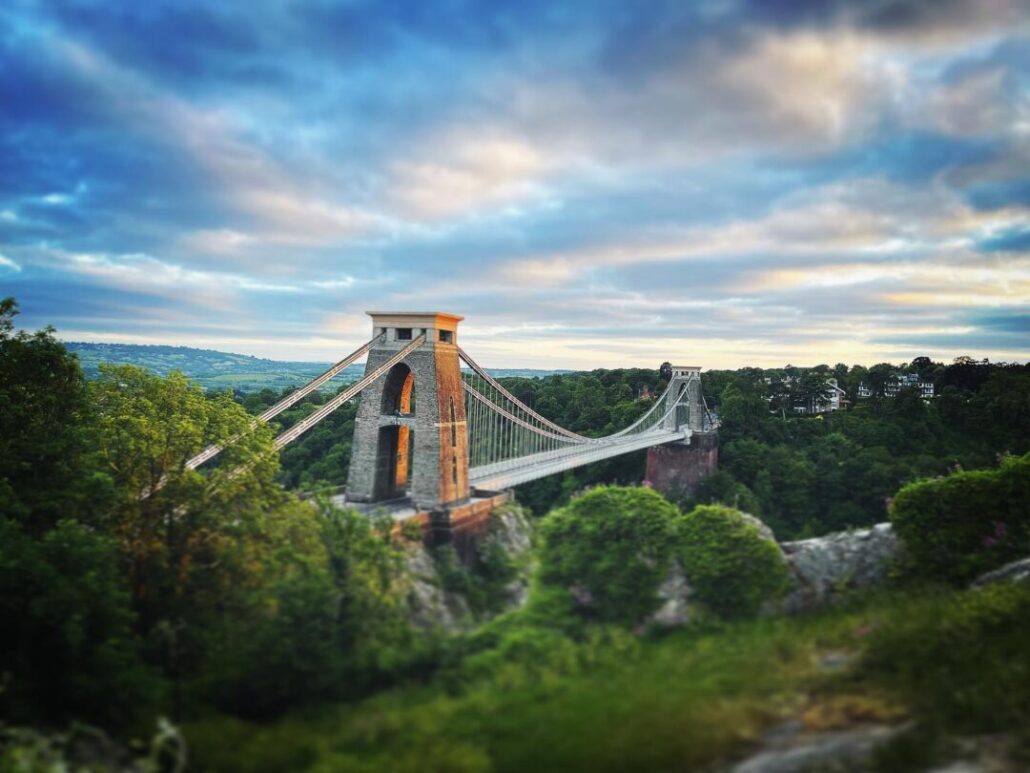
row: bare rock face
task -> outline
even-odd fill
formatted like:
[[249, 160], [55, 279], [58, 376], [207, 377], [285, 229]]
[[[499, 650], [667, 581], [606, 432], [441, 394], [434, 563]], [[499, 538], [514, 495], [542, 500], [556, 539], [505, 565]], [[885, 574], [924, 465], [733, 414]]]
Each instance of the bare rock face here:
[[793, 587], [783, 602], [784, 610], [792, 613], [808, 610], [830, 602], [841, 593], [850, 589], [873, 587], [886, 582], [890, 565], [899, 554], [900, 543], [890, 523], [882, 523], [869, 528], [836, 533], [806, 540], [781, 543], [791, 570]]
[[[446, 589], [438, 567], [429, 551], [420, 542], [409, 545], [404, 569], [410, 580], [410, 588], [408, 596], [408, 619], [413, 626], [425, 630], [439, 629], [449, 632], [467, 631], [478, 623], [463, 593]], [[495, 543], [519, 568], [517, 575], [505, 588], [507, 598], [503, 612], [519, 608], [527, 602], [529, 587], [529, 553], [532, 543], [532, 521], [518, 506], [503, 506], [492, 512], [489, 530], [483, 542], [484, 547]]]
[[768, 541], [779, 544], [771, 528], [758, 518], [748, 513], [740, 512], [744, 520], [755, 527], [758, 531], [760, 537]]
[[494, 510], [490, 527], [485, 543], [498, 545], [518, 567], [518, 574], [506, 585], [507, 603], [502, 612], [511, 611], [522, 607], [528, 601], [530, 580], [530, 565], [533, 529], [532, 519], [519, 505], [505, 505]]
[[530, 517], [519, 507], [515, 505], [505, 505], [495, 509], [493, 513], [490, 528], [486, 539], [496, 543], [506, 551], [512, 559], [518, 559], [528, 552], [532, 544], [532, 523]]
[[658, 588], [657, 595], [662, 602], [661, 607], [652, 615], [647, 624], [662, 627], [675, 627], [687, 624], [691, 616], [690, 604], [689, 600], [692, 590], [686, 577], [680, 562], [676, 560], [666, 578]]
[[977, 578], [973, 583], [973, 587], [981, 587], [1002, 582], [1011, 582], [1023, 584], [1030, 584], [1030, 556], [1006, 564], [999, 568], [986, 573]]
[[408, 619], [413, 626], [424, 630], [441, 629], [451, 633], [471, 629], [474, 620], [464, 595], [445, 590], [436, 565], [428, 551], [422, 544], [412, 545], [407, 555], [405, 569], [411, 580], [408, 601]]
[[872, 770], [871, 759], [878, 750], [905, 730], [906, 726], [873, 724], [845, 730], [813, 733], [796, 728], [778, 728], [769, 734], [761, 750], [753, 756], [736, 764], [730, 773], [826, 773], [831, 772], [850, 773]]

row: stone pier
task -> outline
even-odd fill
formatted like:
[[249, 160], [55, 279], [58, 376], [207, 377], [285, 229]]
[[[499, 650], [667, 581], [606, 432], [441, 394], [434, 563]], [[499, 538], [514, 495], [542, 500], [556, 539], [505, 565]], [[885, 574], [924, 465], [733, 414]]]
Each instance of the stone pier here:
[[673, 500], [691, 496], [695, 493], [700, 483], [717, 469], [718, 455], [718, 432], [694, 432], [688, 441], [651, 447], [648, 451], [646, 465], [646, 479], [654, 489]]

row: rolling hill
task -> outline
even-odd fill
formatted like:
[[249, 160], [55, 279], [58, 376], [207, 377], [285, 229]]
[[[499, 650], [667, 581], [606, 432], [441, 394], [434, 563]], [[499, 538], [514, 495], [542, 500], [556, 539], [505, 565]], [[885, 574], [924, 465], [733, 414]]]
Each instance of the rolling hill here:
[[[164, 376], [177, 369], [207, 389], [229, 389], [245, 392], [257, 391], [266, 388], [278, 391], [305, 383], [331, 366], [329, 362], [281, 361], [259, 358], [254, 356], [181, 346], [94, 343], [84, 342], [66, 342], [67, 348], [77, 356], [87, 378], [96, 378], [102, 363], [135, 365]], [[570, 372], [566, 370], [509, 369], [490, 369], [491, 374], [497, 377], [517, 376], [534, 377]], [[355, 364], [347, 368], [328, 385], [331, 389], [358, 379], [364, 371], [364, 364]]]

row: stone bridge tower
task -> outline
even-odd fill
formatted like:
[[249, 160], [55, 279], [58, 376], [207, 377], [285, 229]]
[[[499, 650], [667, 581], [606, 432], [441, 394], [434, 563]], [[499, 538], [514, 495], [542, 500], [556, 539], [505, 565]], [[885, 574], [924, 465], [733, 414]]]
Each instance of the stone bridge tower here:
[[469, 499], [467, 430], [456, 330], [462, 316], [438, 312], [369, 312], [377, 340], [369, 350], [365, 373], [371, 372], [419, 336], [425, 335], [426, 341], [362, 392], [356, 420], [346, 496], [349, 501], [375, 503], [410, 495], [417, 509], [434, 511]]

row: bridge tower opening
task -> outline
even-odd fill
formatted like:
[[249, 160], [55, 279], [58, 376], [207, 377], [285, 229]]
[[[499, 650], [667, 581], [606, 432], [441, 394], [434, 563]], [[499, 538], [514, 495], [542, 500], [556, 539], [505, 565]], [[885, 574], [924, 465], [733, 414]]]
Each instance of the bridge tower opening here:
[[410, 495], [416, 508], [434, 511], [469, 499], [467, 429], [456, 331], [462, 316], [437, 312], [370, 312], [376, 339], [368, 351], [366, 373], [370, 373], [418, 337], [425, 336], [425, 342], [362, 392], [356, 421], [347, 490], [349, 501], [374, 503]]
[[384, 378], [380, 416], [394, 418], [397, 423], [379, 427], [374, 486], [374, 499], [379, 502], [406, 496], [410, 478], [412, 457], [411, 448], [414, 435], [413, 431], [415, 378], [411, 368], [403, 361], [390, 369]]

